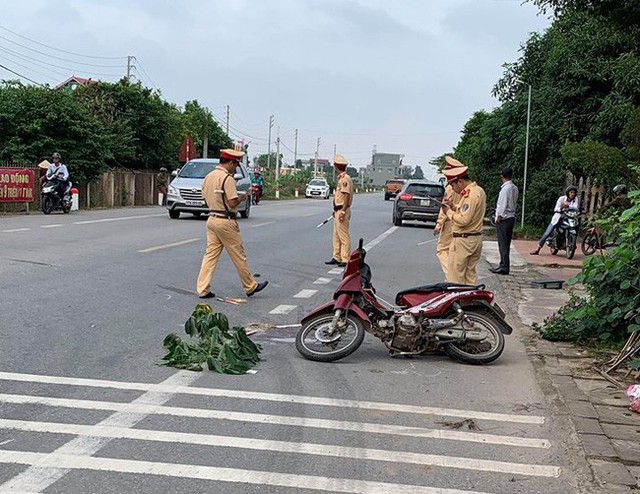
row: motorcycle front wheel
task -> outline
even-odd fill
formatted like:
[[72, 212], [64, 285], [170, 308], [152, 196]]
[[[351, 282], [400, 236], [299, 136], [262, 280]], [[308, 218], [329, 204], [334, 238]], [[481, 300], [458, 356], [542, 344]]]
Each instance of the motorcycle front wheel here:
[[53, 210], [53, 202], [52, 198], [48, 195], [44, 195], [42, 198], [42, 203], [41, 208], [43, 213], [47, 215], [51, 213]]
[[465, 363], [477, 365], [486, 364], [495, 360], [500, 356], [504, 349], [505, 342], [504, 335], [493, 318], [485, 312], [475, 309], [465, 309], [465, 313], [468, 319], [475, 324], [473, 328], [467, 327], [468, 330], [479, 331], [483, 333], [484, 339], [480, 341], [470, 341], [450, 343], [444, 345], [444, 349], [448, 356]]
[[346, 357], [355, 351], [363, 342], [365, 331], [362, 321], [349, 313], [346, 318], [342, 317], [342, 321], [346, 324], [342, 330], [332, 335], [329, 333], [334, 315], [333, 313], [320, 314], [308, 321], [298, 332], [296, 336], [296, 348], [301, 355], [310, 360], [322, 362], [331, 362]]
[[566, 244], [566, 258], [568, 259], [572, 259], [575, 253], [576, 249], [576, 238], [574, 235], [567, 233]]

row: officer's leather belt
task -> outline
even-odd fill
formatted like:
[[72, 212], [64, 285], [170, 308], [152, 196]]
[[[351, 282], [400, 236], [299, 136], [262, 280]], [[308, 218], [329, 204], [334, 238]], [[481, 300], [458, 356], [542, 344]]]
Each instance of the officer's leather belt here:
[[474, 236], [478, 236], [482, 235], [482, 232], [459, 233], [458, 233], [455, 232], [451, 235], [455, 238], [465, 238]]
[[229, 219], [236, 219], [236, 213], [223, 211], [209, 211], [209, 216], [220, 218]]
[[333, 205], [333, 209], [334, 211], [338, 211], [343, 209], [343, 206], [341, 205]]

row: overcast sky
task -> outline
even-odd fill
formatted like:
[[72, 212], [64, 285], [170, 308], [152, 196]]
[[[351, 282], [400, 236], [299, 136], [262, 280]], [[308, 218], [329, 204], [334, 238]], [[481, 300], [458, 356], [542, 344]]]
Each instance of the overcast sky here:
[[[209, 108], [224, 125], [228, 106], [231, 137], [249, 142], [250, 155], [267, 151], [269, 115], [274, 115], [273, 143], [279, 130], [285, 162], [293, 160], [294, 130], [298, 129], [298, 157], [312, 157], [320, 136], [320, 157], [331, 158], [335, 146], [355, 167], [369, 164], [374, 144], [378, 152], [405, 154], [405, 163], [425, 165], [430, 158], [452, 150], [459, 138], [462, 127], [474, 111], [498, 106], [490, 91], [502, 72], [502, 63], [518, 60], [520, 47], [532, 32], [545, 30], [551, 22], [532, 5], [518, 0], [189, 0], [0, 0], [0, 64], [34, 81], [54, 86], [73, 74], [113, 82], [126, 73], [126, 56], [135, 56], [133, 75], [147, 86], [160, 90], [164, 99], [180, 106], [193, 98]], [[18, 78], [0, 67], [0, 79]]]

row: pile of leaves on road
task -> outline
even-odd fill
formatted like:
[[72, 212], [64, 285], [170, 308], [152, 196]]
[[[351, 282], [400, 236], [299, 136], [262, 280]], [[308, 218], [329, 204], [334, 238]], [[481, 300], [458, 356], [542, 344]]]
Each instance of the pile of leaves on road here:
[[163, 346], [169, 351], [158, 364], [194, 371], [202, 371], [205, 362], [210, 371], [227, 374], [244, 374], [259, 362], [261, 347], [250, 340], [247, 336], [244, 327], [236, 327], [230, 328], [228, 320], [224, 314], [214, 312], [208, 304], [198, 304], [192, 314], [184, 325], [185, 333], [190, 337], [190, 341], [184, 340], [174, 333], [169, 334], [163, 341]]

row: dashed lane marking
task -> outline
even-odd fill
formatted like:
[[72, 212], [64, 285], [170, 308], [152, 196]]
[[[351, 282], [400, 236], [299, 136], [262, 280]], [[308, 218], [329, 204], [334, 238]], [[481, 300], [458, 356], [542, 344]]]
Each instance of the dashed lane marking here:
[[79, 225], [86, 224], [90, 224], [107, 222], [122, 221], [127, 220], [148, 218], [155, 217], [165, 216], [165, 214], [155, 214], [151, 215], [141, 215], [131, 216], [112, 218], [107, 218], [95, 220], [91, 220], [79, 221], [73, 223]]
[[41, 225], [41, 228], [53, 228], [65, 226], [62, 224], [50, 224], [48, 225]]
[[273, 221], [268, 221], [270, 222], [266, 222], [255, 224], [251, 224], [250, 226], [251, 228], [255, 228], [270, 225], [276, 223]]
[[329, 271], [328, 270], [328, 274], [335, 275], [339, 275], [343, 273], [343, 268], [334, 268]]
[[310, 298], [318, 292], [318, 290], [308, 289], [303, 289], [295, 295], [292, 297], [297, 298]]
[[172, 243], [148, 248], [146, 249], [138, 250], [139, 253], [147, 253], [163, 249], [179, 246], [195, 242], [201, 240], [198, 238], [194, 238], [186, 240]]
[[321, 277], [319, 278], [312, 283], [314, 284], [329, 284], [332, 280], [332, 278], [327, 278]]
[[0, 232], [5, 233], [11, 233], [24, 231], [28, 231], [31, 229], [29, 228], [16, 228], [18, 229], [13, 229], [1, 230]]
[[295, 305], [287, 305], [283, 304], [278, 306], [269, 312], [269, 314], [288, 314], [298, 307]]

